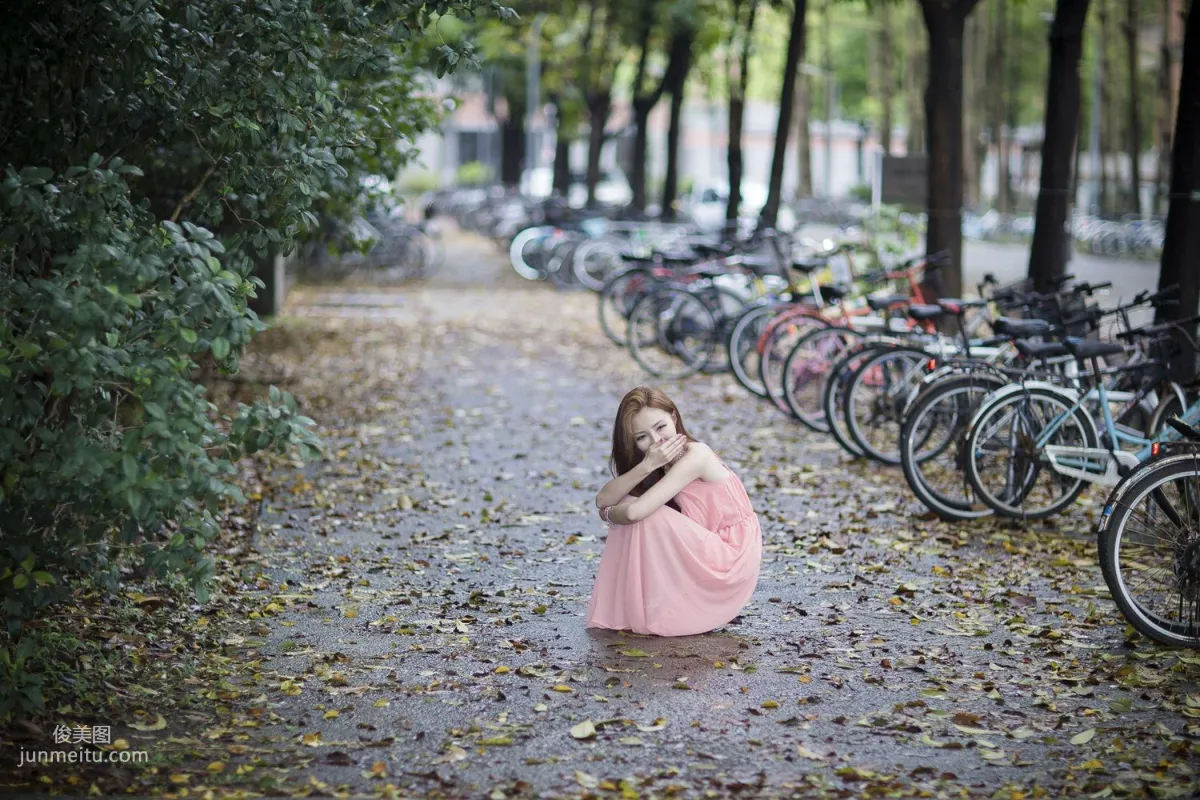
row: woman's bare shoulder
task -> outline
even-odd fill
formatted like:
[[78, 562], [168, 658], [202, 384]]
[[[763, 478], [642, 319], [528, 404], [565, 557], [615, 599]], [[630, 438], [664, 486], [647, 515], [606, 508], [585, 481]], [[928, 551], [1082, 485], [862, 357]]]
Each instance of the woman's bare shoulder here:
[[721, 461], [718, 455], [707, 444], [697, 441], [693, 441], [688, 444], [687, 456], [692, 457], [695, 461], [700, 463], [707, 468], [716, 465], [720, 465]]

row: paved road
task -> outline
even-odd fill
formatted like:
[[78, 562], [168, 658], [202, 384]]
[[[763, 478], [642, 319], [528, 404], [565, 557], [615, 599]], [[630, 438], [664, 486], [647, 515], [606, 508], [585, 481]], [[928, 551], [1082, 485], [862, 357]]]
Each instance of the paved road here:
[[897, 473], [846, 460], [830, 441], [800, 430], [717, 375], [666, 385], [694, 434], [714, 447], [743, 478], [764, 525], [764, 556], [758, 588], [737, 623], [706, 635], [668, 639], [586, 631], [582, 621], [605, 534], [591, 501], [605, 478], [612, 414], [623, 391], [648, 379], [598, 331], [594, 297], [521, 282], [485, 242], [457, 236], [446, 271], [424, 286], [296, 291], [282, 331], [303, 341], [294, 389], [330, 444], [330, 458], [298, 472], [284, 466], [276, 475], [254, 551], [263, 577], [242, 591], [257, 617], [234, 642], [226, 723], [201, 737], [230, 765], [214, 777], [209, 754], [172, 768], [193, 773], [192, 792], [228, 780], [256, 792], [425, 797], [1027, 797], [1139, 792], [1152, 785], [1161, 796], [1188, 796], [1197, 781], [1190, 752], [1200, 727], [1189, 710], [1200, 661], [1126, 640], [1096, 568], [1092, 529], [1100, 498], [1091, 497], [1054, 525], [1022, 530], [990, 524], [950, 525], [923, 516]]

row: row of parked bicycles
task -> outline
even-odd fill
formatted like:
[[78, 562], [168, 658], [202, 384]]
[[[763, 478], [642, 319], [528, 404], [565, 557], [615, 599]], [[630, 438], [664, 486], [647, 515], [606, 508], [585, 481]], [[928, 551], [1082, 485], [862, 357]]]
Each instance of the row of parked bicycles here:
[[808, 429], [831, 436], [848, 454], [898, 468], [919, 501], [945, 520], [969, 520], [993, 515], [1023, 520], [1048, 518], [1070, 507], [1091, 484], [1109, 490], [1098, 531], [1099, 564], [1117, 605], [1138, 631], [1164, 644], [1200, 646], [1200, 432], [1200, 387], [1176, 382], [1174, 375], [1193, 372], [1198, 349], [1191, 333], [1200, 316], [1141, 327], [1130, 322], [1135, 310], [1172, 308], [1174, 291], [1147, 292], [1109, 309], [1095, 301], [1107, 287], [1061, 277], [1049, 293], [1021, 284], [1002, 286], [987, 276], [974, 298], [948, 298], [929, 293], [930, 277], [947, 262], [942, 254], [922, 255], [881, 268], [858, 271], [856, 263], [878, 261], [853, 242], [819, 250], [771, 230], [747, 238], [725, 239], [676, 230], [665, 247], [623, 249], [598, 283], [598, 314], [603, 332], [657, 379], [676, 379], [699, 373], [730, 372], [743, 388]]

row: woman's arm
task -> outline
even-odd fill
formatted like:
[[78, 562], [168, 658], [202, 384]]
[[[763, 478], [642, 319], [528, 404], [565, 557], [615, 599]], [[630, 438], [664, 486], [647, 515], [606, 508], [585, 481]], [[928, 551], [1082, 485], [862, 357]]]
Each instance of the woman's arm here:
[[670, 463], [688, 446], [687, 437], [679, 434], [671, 439], [664, 440], [653, 446], [645, 453], [642, 461], [625, 473], [610, 480], [597, 495], [596, 504], [598, 508], [616, 506], [640, 483], [656, 470]]
[[703, 475], [715, 456], [711, 449], [698, 443], [692, 443], [687, 452], [660, 480], [643, 495], [632, 501], [615, 506], [609, 512], [609, 521], [618, 524], [629, 524], [645, 519], [675, 497], [682, 488]]
[[607, 506], [615, 506], [624, 498], [653, 471], [644, 459], [627, 472], [608, 481], [596, 496], [596, 504], [599, 509]]

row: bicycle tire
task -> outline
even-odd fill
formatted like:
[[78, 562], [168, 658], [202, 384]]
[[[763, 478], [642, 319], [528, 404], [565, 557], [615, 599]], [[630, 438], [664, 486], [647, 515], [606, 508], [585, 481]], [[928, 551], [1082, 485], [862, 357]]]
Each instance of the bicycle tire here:
[[829, 369], [842, 353], [856, 341], [864, 338], [865, 334], [849, 328], [832, 326], [811, 331], [796, 342], [784, 363], [782, 372], [783, 394], [790, 415], [811, 430], [821, 433], [829, 433], [829, 423], [824, 414], [824, 409], [821, 403]]
[[[927, 387], [911, 404], [904, 417], [899, 438], [901, 466], [907, 483], [919, 501], [944, 520], [964, 521], [994, 515], [993, 509], [975, 501], [974, 492], [961, 468], [963, 460], [962, 450], [968, 425], [981, 401], [992, 392], [1008, 383], [1005, 379], [990, 373], [953, 374]], [[949, 491], [933, 485], [927, 475], [936, 469], [935, 459], [945, 460], [944, 454], [950, 455], [949, 465], [958, 476], [962, 491], [959, 495], [950, 495]], [[922, 451], [922, 447], [930, 438], [930, 416], [948, 416], [951, 421], [944, 445], [940, 444], [931, 452]], [[948, 402], [954, 405], [950, 410], [943, 409]]]
[[766, 398], [768, 392], [762, 382], [756, 346], [757, 341], [771, 316], [777, 313], [782, 304], [778, 303], [761, 303], [749, 305], [733, 324], [727, 346], [730, 369], [738, 383], [755, 397]]
[[[915, 374], [919, 382], [922, 372], [922, 366], [930, 357], [925, 350], [907, 344], [883, 348], [861, 363], [850, 378], [846, 390], [846, 398], [842, 411], [846, 427], [853, 441], [862, 451], [865, 456], [880, 463], [894, 466], [900, 464], [899, 443], [899, 434], [902, 423], [903, 404], [908, 395], [906, 389], [913, 385], [912, 379]], [[904, 382], [900, 395], [886, 395], [880, 403], [879, 398], [870, 404], [883, 416], [885, 424], [894, 422], [895, 432], [889, 437], [890, 427], [885, 427], [884, 436], [894, 444], [884, 450], [864, 427], [859, 412], [866, 406], [864, 393], [869, 381], [884, 363], [901, 361], [903, 373], [900, 378]]]
[[[718, 322], [712, 311], [695, 292], [676, 285], [661, 285], [640, 299], [629, 315], [626, 338], [628, 348], [635, 362], [650, 375], [660, 379], [683, 379], [703, 370], [712, 356], [718, 333]], [[667, 365], [678, 361], [681, 365], [672, 370], [650, 361], [650, 355], [656, 350], [662, 350], [669, 358]], [[644, 337], [639, 325], [645, 321], [651, 324], [652, 336]], [[690, 346], [683, 346], [682, 341], [687, 334], [700, 334]]]
[[[1127, 528], [1137, 515], [1146, 519], [1153, 515], [1142, 506], [1153, 496], [1160, 505], [1165, 498], [1164, 485], [1181, 477], [1200, 480], [1200, 453], [1187, 456], [1148, 462], [1140, 466], [1116, 487], [1110, 496], [1119, 498], [1117, 502], [1106, 505], [1104, 522], [1098, 535], [1098, 547], [1101, 570], [1115, 604], [1129, 623], [1141, 634], [1159, 643], [1171, 646], [1200, 647], [1200, 515], [1200, 510], [1193, 505], [1186, 520], [1176, 512], [1182, 522], [1187, 522], [1191, 530], [1181, 530], [1169, 517], [1161, 520], [1176, 529], [1162, 539], [1170, 542], [1170, 535], [1187, 537], [1181, 542], [1172, 542], [1173, 563], [1162, 573], [1170, 575], [1190, 603], [1191, 622], [1173, 621], [1133, 598], [1123, 571], [1122, 545], [1126, 542]], [[1151, 560], [1145, 555], [1128, 558], [1130, 565], [1143, 565]], [[1174, 611], [1184, 614], [1184, 604], [1180, 601]], [[1138, 582], [1139, 590], [1145, 582]]]
[[[1028, 387], [1024, 391], [991, 401], [985, 399], [970, 426], [965, 447], [965, 474], [980, 499], [999, 515], [1011, 518], [1028, 519], [1043, 519], [1055, 515], [1074, 503], [1087, 486], [1087, 481], [1077, 477], [1072, 481], [1067, 475], [1063, 483], [1070, 486], [1058, 499], [1031, 512], [1024, 503], [1032, 488], [1031, 484], [1042, 470], [1039, 464], [1040, 458], [1031, 460], [1024, 453], [1018, 462], [1018, 471], [1023, 473], [1017, 499], [1023, 503], [1019, 507], [999, 497], [989, 488], [985, 487], [979, 464], [980, 447], [978, 437], [992, 419], [1007, 407], [1022, 402], [1029, 403], [1032, 399], [1047, 400], [1060, 407], [1059, 414], [1066, 412], [1071, 405], [1062, 394], [1040, 387]], [[1098, 436], [1093, 419], [1080, 406], [1071, 415], [1084, 436], [1080, 447], [1097, 448]], [[1054, 475], [1060, 475], [1052, 470], [1047, 470]], [[1055, 435], [1062, 432], [1061, 426]]]

